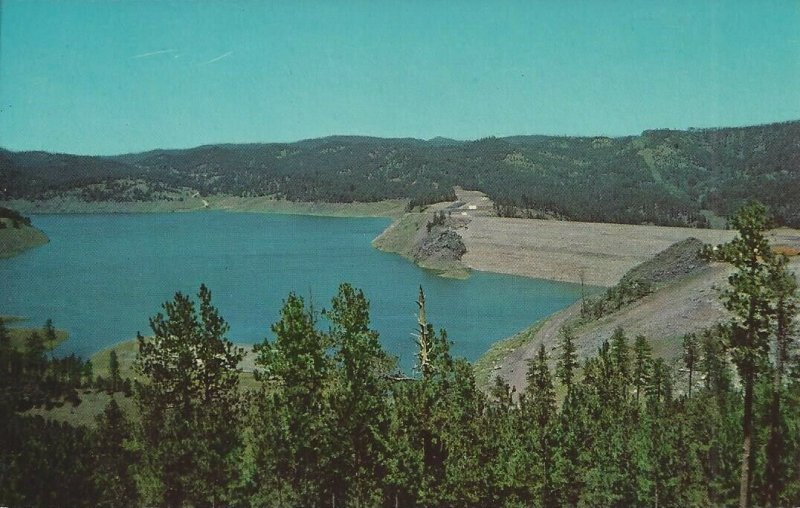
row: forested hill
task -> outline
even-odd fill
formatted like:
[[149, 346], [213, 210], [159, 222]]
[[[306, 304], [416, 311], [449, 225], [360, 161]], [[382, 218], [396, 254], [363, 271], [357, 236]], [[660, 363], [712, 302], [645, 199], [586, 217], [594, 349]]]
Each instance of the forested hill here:
[[159, 199], [177, 199], [188, 192], [204, 195], [270, 196], [295, 201], [346, 202], [406, 198], [417, 204], [455, 198], [452, 189], [455, 185], [486, 192], [503, 215], [550, 216], [587, 221], [706, 226], [705, 210], [726, 217], [751, 198], [764, 202], [780, 223], [800, 227], [800, 205], [795, 198], [800, 194], [800, 121], [759, 126], [681, 131], [663, 130], [646, 131], [639, 136], [618, 138], [592, 137], [517, 136], [464, 142], [443, 138], [423, 140], [339, 136], [290, 143], [205, 146], [182, 150], [161, 150], [110, 157], [0, 151], [0, 200], [19, 199], [37, 200], [66, 195], [88, 201], [143, 201]]

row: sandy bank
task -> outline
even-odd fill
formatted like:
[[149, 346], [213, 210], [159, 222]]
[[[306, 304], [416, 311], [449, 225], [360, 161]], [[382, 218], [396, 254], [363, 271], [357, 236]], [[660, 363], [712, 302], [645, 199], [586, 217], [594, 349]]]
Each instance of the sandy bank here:
[[576, 222], [479, 216], [472, 218], [466, 228], [460, 231], [467, 250], [461, 261], [468, 267], [479, 270], [569, 282], [608, 287], [614, 285], [630, 269], [677, 242], [692, 237], [714, 244], [726, 242], [733, 238], [735, 232], [718, 230]]

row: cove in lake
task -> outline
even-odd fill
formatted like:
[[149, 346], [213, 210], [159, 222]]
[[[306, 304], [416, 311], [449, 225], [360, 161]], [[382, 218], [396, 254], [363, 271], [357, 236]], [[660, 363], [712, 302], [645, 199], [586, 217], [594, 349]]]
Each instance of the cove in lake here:
[[0, 314], [25, 316], [37, 325], [52, 317], [56, 327], [68, 330], [70, 337], [55, 353], [75, 353], [87, 357], [108, 346], [134, 337], [137, 332], [150, 333], [148, 321], [177, 290], [194, 295], [202, 282], [212, 290], [213, 302], [231, 326], [228, 336], [233, 342], [253, 344], [273, 335], [268, 326], [277, 320], [282, 302], [291, 290], [311, 301], [317, 310], [327, 307], [340, 282], [348, 282], [364, 291], [371, 304], [372, 327], [379, 332], [385, 349], [400, 358], [401, 367], [408, 371], [414, 362], [415, 345], [411, 334], [416, 328], [416, 298], [420, 284], [425, 289], [428, 319], [436, 329], [445, 328], [453, 344], [453, 353], [474, 362], [493, 343], [578, 300], [581, 288], [577, 285], [474, 271], [468, 280], [444, 279], [398, 256], [374, 250], [370, 243], [390, 222], [383, 218], [343, 218], [216, 212], [185, 213], [110, 215], [36, 215], [33, 222], [50, 237], [50, 243], [11, 259], [0, 260]]

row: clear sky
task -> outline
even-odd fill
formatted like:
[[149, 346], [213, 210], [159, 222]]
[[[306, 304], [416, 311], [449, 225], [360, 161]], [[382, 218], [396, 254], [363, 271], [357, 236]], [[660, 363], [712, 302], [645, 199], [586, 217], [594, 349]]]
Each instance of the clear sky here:
[[225, 142], [273, 142], [341, 134], [428, 138], [441, 135], [460, 139], [521, 134], [619, 135], [640, 133], [644, 129], [741, 125], [800, 119], [800, 1], [556, 1], [356, 0], [234, 1], [0, 1], [0, 147], [88, 154], [107, 154]]

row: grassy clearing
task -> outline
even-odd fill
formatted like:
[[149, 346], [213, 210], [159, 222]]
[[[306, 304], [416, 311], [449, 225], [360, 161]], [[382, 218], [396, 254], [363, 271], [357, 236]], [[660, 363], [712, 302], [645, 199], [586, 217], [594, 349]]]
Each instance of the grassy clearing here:
[[116, 351], [120, 368], [120, 376], [123, 378], [139, 379], [133, 367], [138, 351], [138, 343], [136, 339], [132, 339], [118, 343], [95, 354], [91, 358], [94, 376], [101, 376], [106, 379], [110, 378], [110, 373], [109, 364], [111, 351]]
[[422, 213], [407, 213], [386, 229], [383, 233], [373, 240], [372, 245], [376, 248], [382, 251], [396, 253], [408, 259], [412, 259], [412, 248], [419, 231], [423, 228], [429, 218], [428, 214]]

